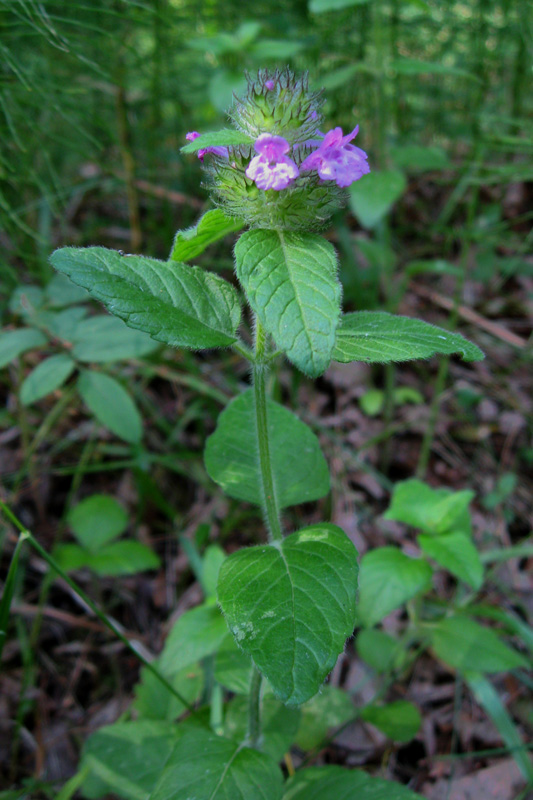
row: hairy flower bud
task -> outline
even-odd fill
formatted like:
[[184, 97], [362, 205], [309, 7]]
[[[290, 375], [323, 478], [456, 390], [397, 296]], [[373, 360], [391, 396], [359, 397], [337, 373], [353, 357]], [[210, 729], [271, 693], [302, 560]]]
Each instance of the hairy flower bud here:
[[206, 148], [201, 153], [211, 155], [206, 161], [209, 183], [217, 202], [228, 215], [242, 218], [249, 227], [310, 230], [323, 227], [333, 212], [346, 203], [346, 194], [343, 189], [369, 171], [364, 152], [349, 143], [357, 131], [343, 138], [339, 128], [324, 135], [319, 130], [323, 122], [321, 93], [309, 90], [307, 74], [297, 78], [288, 69], [271, 71], [261, 69], [255, 77], [247, 76], [248, 86], [245, 96], [236, 100], [228, 115], [239, 132], [250, 139], [251, 145]]

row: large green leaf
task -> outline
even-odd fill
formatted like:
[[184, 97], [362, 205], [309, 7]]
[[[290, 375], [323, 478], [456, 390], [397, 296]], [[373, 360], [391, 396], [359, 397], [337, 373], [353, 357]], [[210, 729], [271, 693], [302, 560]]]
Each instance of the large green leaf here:
[[358, 617], [361, 624], [370, 628], [393, 610], [397, 608], [420, 592], [428, 588], [431, 581], [432, 571], [430, 566], [423, 560], [408, 557], [396, 547], [388, 546], [372, 550], [362, 558], [359, 579], [359, 590]]
[[91, 552], [78, 544], [59, 544], [54, 550], [54, 556], [65, 571], [71, 571], [83, 568], [87, 568], [103, 576], [118, 576], [135, 574], [140, 572], [159, 568], [160, 562], [159, 558], [148, 546], [133, 540], [122, 540], [117, 542], [113, 542], [101, 548], [96, 552]]
[[183, 231], [177, 231], [170, 256], [171, 261], [187, 262], [197, 257], [210, 245], [224, 237], [228, 234], [242, 229], [244, 222], [237, 218], [227, 216], [222, 210], [217, 208], [207, 211], [195, 226]]
[[192, 141], [189, 142], [181, 148], [181, 152], [185, 154], [190, 154], [195, 153], [202, 149], [209, 147], [225, 146], [230, 147], [237, 147], [241, 145], [253, 145], [253, 139], [243, 132], [232, 129], [223, 129], [218, 131], [204, 133]]
[[350, 207], [364, 228], [373, 228], [382, 220], [405, 191], [407, 184], [404, 174], [397, 170], [385, 170], [380, 172], [373, 171], [351, 185], [349, 190], [350, 196]]
[[123, 359], [139, 358], [153, 352], [159, 345], [142, 330], [135, 330], [125, 325], [121, 319], [105, 315], [97, 315], [84, 320], [78, 324], [72, 337], [72, 341], [74, 345], [72, 352], [74, 357], [83, 362], [107, 363]]
[[378, 778], [371, 777], [361, 770], [350, 770], [337, 766], [323, 766], [299, 770], [286, 784], [283, 800], [423, 800], [422, 796], [415, 793], [400, 784], [395, 783]]
[[57, 355], [51, 356], [43, 361], [26, 377], [21, 386], [20, 395], [20, 400], [23, 405], [28, 405], [39, 400], [51, 392], [62, 386], [75, 369], [75, 363], [69, 355], [61, 353]]
[[202, 269], [174, 262], [164, 262], [140, 256], [124, 256], [115, 251], [100, 247], [82, 248], [67, 247], [54, 251], [50, 261], [56, 269], [68, 275], [74, 283], [83, 286], [112, 313], [125, 321], [130, 327], [145, 331], [155, 339], [171, 346], [198, 349], [231, 345], [235, 340], [235, 333], [240, 320], [240, 306], [236, 289], [219, 277]]
[[469, 509], [469, 505], [475, 495], [472, 490], [463, 490], [455, 492], [447, 488], [443, 487], [436, 489], [417, 479], [411, 479], [395, 484], [391, 504], [383, 516], [385, 520], [393, 520], [404, 523], [432, 535], [438, 535], [454, 532], [460, 532], [471, 535], [471, 525]]
[[399, 700], [383, 705], [369, 705], [364, 707], [361, 712], [361, 719], [372, 724], [384, 733], [388, 737], [394, 741], [407, 742], [414, 738], [420, 728], [422, 720], [418, 708], [411, 702], [404, 700]]
[[460, 671], [465, 671], [469, 670], [490, 673], [507, 671], [519, 667], [527, 667], [530, 663], [525, 657], [505, 644], [494, 630], [482, 626], [469, 617], [463, 616], [454, 616], [441, 619], [432, 629], [432, 646], [437, 656], [450, 666]]
[[[140, 674], [140, 681], [135, 687], [135, 699], [133, 706], [141, 718], [148, 719], [173, 721], [186, 710], [185, 705], [175, 696], [166, 687], [153, 672], [144, 667]], [[176, 691], [191, 705], [199, 698], [204, 686], [204, 673], [201, 665], [190, 665], [167, 679]], [[151, 664], [159, 669], [159, 661], [155, 661]]]
[[167, 676], [172, 675], [184, 668], [199, 661], [205, 657], [215, 653], [227, 634], [227, 626], [218, 608], [214, 605], [204, 604], [183, 613], [172, 628], [167, 638], [159, 660], [161, 671]]
[[230, 691], [236, 694], [248, 694], [250, 690], [250, 686], [253, 666], [249, 655], [243, 652], [237, 645], [232, 635], [228, 633], [221, 644], [216, 654], [214, 669], [214, 676], [217, 682]]
[[418, 536], [418, 542], [423, 552], [435, 560], [438, 564], [446, 569], [458, 578], [477, 590], [482, 586], [484, 572], [482, 563], [478, 552], [470, 537], [461, 532], [457, 532], [436, 536], [422, 534]]
[[335, 334], [340, 316], [341, 286], [337, 279], [337, 260], [333, 246], [318, 235], [283, 231], [251, 230], [242, 235], [235, 248], [237, 274], [251, 305], [265, 328], [273, 337], [277, 345], [297, 367], [310, 376], [316, 377], [325, 371], [330, 362], [335, 344]]
[[377, 673], [384, 673], [399, 667], [402, 665], [405, 659], [405, 649], [401, 642], [383, 631], [374, 629], [363, 629], [358, 634], [356, 640], [356, 649], [359, 657], [373, 668]]
[[122, 534], [128, 525], [128, 516], [124, 507], [113, 496], [102, 494], [94, 494], [80, 502], [69, 512], [67, 520], [76, 538], [84, 548], [92, 552], [96, 552], [104, 545], [112, 541]]
[[[179, 727], [166, 722], [152, 721], [137, 721], [113, 724], [102, 728], [88, 738], [83, 750], [81, 767], [88, 766], [91, 772], [91, 778], [84, 786], [83, 796], [90, 799], [102, 797], [106, 793], [112, 792], [126, 800], [147, 800], [155, 784], [181, 733]], [[95, 775], [99, 781], [93, 780]]]
[[0, 332], [0, 369], [5, 366], [17, 357], [27, 351], [46, 344], [46, 339], [40, 331], [30, 328], [22, 328], [17, 330]]
[[78, 390], [84, 402], [97, 419], [101, 423], [119, 437], [130, 443], [135, 444], [139, 443], [142, 437], [142, 420], [138, 410], [131, 397], [122, 386], [113, 378], [102, 373], [91, 371], [84, 371], [80, 376], [78, 383]]
[[278, 766], [270, 756], [199, 728], [189, 730], [181, 737], [168, 760], [154, 789], [150, 795], [150, 800], [217, 800], [280, 800], [282, 792], [282, 776]]
[[345, 314], [337, 331], [336, 342], [333, 357], [336, 361], [342, 362], [361, 361], [369, 363], [379, 363], [400, 362], [420, 358], [429, 358], [436, 354], [448, 354], [459, 353], [465, 361], [481, 360], [485, 357], [480, 349], [460, 335], [432, 325], [421, 320], [390, 314], [386, 312], [363, 311]]
[[[267, 413], [274, 485], [278, 506], [282, 508], [322, 497], [329, 491], [329, 472], [317, 438], [314, 433], [289, 410], [269, 399], [267, 403]], [[256, 432], [254, 398], [253, 390], [249, 389], [231, 401], [219, 417], [215, 433], [208, 439], [205, 454], [206, 469], [213, 480], [220, 484], [226, 493], [232, 497], [259, 505], [264, 505]]]
[[227, 558], [221, 568], [218, 587], [218, 599], [229, 627], [240, 647], [252, 657], [256, 665], [269, 681], [275, 693], [289, 706], [299, 705], [314, 695], [333, 666], [354, 626], [357, 573], [357, 553], [351, 541], [342, 530], [334, 525], [324, 523], [304, 529], [285, 538], [281, 543], [245, 548]]

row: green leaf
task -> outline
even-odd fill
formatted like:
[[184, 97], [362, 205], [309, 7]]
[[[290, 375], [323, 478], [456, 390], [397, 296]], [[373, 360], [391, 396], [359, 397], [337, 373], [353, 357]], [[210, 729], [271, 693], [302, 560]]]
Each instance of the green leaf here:
[[373, 171], [352, 184], [349, 189], [351, 209], [363, 227], [368, 228], [374, 228], [388, 213], [394, 204], [403, 194], [407, 186], [407, 182], [403, 173], [397, 170], [385, 170], [380, 172]]
[[251, 305], [265, 328], [273, 337], [277, 345], [298, 368], [312, 377], [322, 374], [330, 362], [335, 343], [335, 334], [340, 315], [341, 286], [337, 278], [337, 259], [333, 246], [318, 235], [283, 231], [251, 230], [242, 235], [235, 248], [237, 274]]
[[58, 308], [69, 307], [76, 304], [85, 302], [90, 299], [86, 290], [74, 284], [64, 274], [55, 274], [46, 286], [45, 293], [49, 306], [53, 308]]
[[88, 568], [90, 560], [92, 556], [88, 550], [77, 544], [67, 543], [65, 544], [60, 544], [54, 547], [52, 554], [54, 558], [64, 571], [69, 572], [80, 569]]
[[96, 552], [104, 545], [115, 539], [125, 531], [128, 523], [128, 515], [123, 506], [112, 495], [96, 494], [85, 499], [70, 510], [67, 520], [74, 534], [81, 545], [91, 552]]
[[[261, 749], [275, 761], [280, 761], [293, 743], [297, 733], [300, 721], [300, 710], [288, 708], [273, 696], [268, 694], [263, 697], [261, 707]], [[249, 702], [247, 697], [235, 697], [227, 707], [224, 722], [224, 733], [227, 737], [236, 741], [245, 741], [248, 727], [248, 714]]]
[[337, 332], [336, 343], [332, 358], [340, 362], [362, 361], [368, 363], [383, 363], [407, 361], [419, 358], [429, 358], [434, 355], [459, 353], [465, 361], [481, 360], [485, 357], [480, 349], [460, 335], [432, 325], [421, 320], [390, 314], [386, 312], [365, 311], [344, 314]]
[[380, 630], [370, 629], [359, 631], [356, 640], [356, 649], [359, 657], [374, 669], [377, 673], [384, 673], [392, 670], [401, 667], [405, 659], [405, 654], [402, 644], [391, 636]]
[[338, 10], [368, 3], [370, 0], [309, 0], [309, 11], [313, 13], [322, 13], [335, 10]]
[[248, 145], [252, 147], [254, 140], [243, 132], [231, 129], [223, 129], [218, 131], [204, 133], [181, 148], [181, 152], [185, 154], [193, 154], [204, 148], [218, 146], [237, 147], [241, 145]]
[[221, 568], [218, 589], [219, 602], [229, 627], [240, 647], [253, 658], [255, 664], [269, 681], [275, 693], [289, 706], [300, 705], [315, 694], [334, 664], [354, 626], [357, 573], [357, 551], [342, 529], [330, 524], [323, 523], [302, 530], [287, 537], [281, 543], [245, 548], [228, 557]]
[[100, 423], [109, 429], [117, 436], [132, 444], [138, 444], [142, 437], [142, 420], [138, 410], [131, 397], [122, 386], [113, 378], [105, 374], [91, 371], [84, 371], [80, 376], [78, 383], [78, 390], [84, 402]]
[[529, 663], [526, 658], [506, 645], [494, 630], [482, 626], [470, 618], [465, 616], [446, 617], [436, 623], [431, 632], [433, 649], [438, 657], [448, 665], [462, 672], [469, 670], [490, 673], [507, 671], [519, 667], [527, 667]]
[[216, 597], [216, 592], [220, 568], [226, 557], [226, 552], [218, 545], [214, 544], [207, 547], [202, 559], [201, 574], [201, 579], [202, 587], [207, 597]]
[[227, 635], [227, 626], [218, 608], [214, 605], [204, 604], [183, 613], [172, 628], [167, 638], [159, 660], [161, 672], [166, 676], [171, 676], [190, 665], [195, 664], [204, 658], [215, 653]]
[[515, 760], [524, 777], [528, 782], [533, 783], [533, 765], [526, 749], [527, 746], [503, 703], [499, 694], [485, 676], [474, 672], [468, 672], [465, 677], [467, 682], [477, 701], [490, 717], [500, 734], [503, 741]]
[[96, 553], [89, 556], [87, 566], [98, 574], [104, 576], [114, 576], [129, 575], [145, 571], [157, 569], [160, 565], [160, 559], [148, 546], [133, 540], [122, 540], [103, 547]]
[[50, 357], [41, 362], [25, 379], [21, 385], [20, 394], [20, 400], [23, 405], [29, 405], [39, 400], [62, 386], [73, 372], [76, 366], [74, 361], [66, 354], [59, 354]]
[[402, 742], [407, 742], [414, 738], [418, 732], [422, 722], [419, 710], [413, 703], [403, 700], [399, 700], [381, 706], [371, 705], [364, 707], [361, 712], [361, 717], [364, 721], [372, 724], [392, 740]]
[[45, 337], [40, 331], [30, 328], [22, 328], [17, 330], [0, 332], [0, 369], [4, 367], [20, 355], [32, 349], [45, 345], [47, 341]]
[[105, 363], [126, 359], [141, 358], [157, 349], [158, 344], [143, 331], [130, 328], [120, 318], [104, 315], [97, 315], [84, 320], [78, 324], [72, 338], [74, 346], [72, 352], [73, 356], [82, 362]]
[[350, 770], [337, 766], [323, 766], [299, 770], [286, 784], [283, 800], [423, 800], [422, 796], [413, 792], [402, 785], [378, 778], [371, 777], [361, 770]]
[[100, 247], [82, 248], [67, 247], [53, 252], [50, 261], [56, 269], [68, 275], [74, 283], [83, 286], [112, 313], [122, 319], [131, 327], [147, 332], [155, 339], [171, 346], [198, 349], [232, 345], [235, 340], [235, 333], [240, 320], [240, 306], [237, 293], [231, 285], [214, 274], [176, 262], [164, 262], [140, 256], [122, 256], [119, 252]]
[[2, 597], [0, 599], [0, 660], [2, 655], [3, 650], [6, 640], [10, 615], [10, 611], [16, 584], [19, 560], [22, 546], [24, 540], [21, 533], [19, 537], [12, 556], [8, 572], [3, 581]]
[[396, 547], [389, 546], [375, 549], [364, 555], [361, 562], [359, 584], [358, 618], [362, 625], [371, 627], [397, 608], [430, 586], [432, 574], [431, 567], [423, 560], [408, 557]]
[[480, 588], [483, 582], [483, 566], [478, 552], [470, 537], [460, 532], [441, 535], [436, 537], [422, 534], [418, 536], [418, 542], [423, 552], [432, 558], [441, 566], [476, 590]]
[[33, 319], [35, 324], [42, 328], [46, 329], [47, 334], [64, 341], [70, 341], [73, 334], [83, 318], [87, 315], [89, 309], [85, 306], [79, 307], [69, 308], [59, 311], [40, 310], [35, 314]]
[[[234, 95], [241, 96], [246, 92], [247, 84], [246, 79], [241, 70], [228, 70], [219, 68], [209, 81], [208, 88], [208, 95], [209, 99], [217, 111], [224, 115], [228, 108], [233, 103]], [[243, 143], [250, 146], [252, 143], [248, 137]], [[204, 134], [204, 136], [213, 136], [213, 134]], [[230, 131], [230, 133], [239, 133], [236, 131]], [[218, 130], [216, 134], [222, 133]], [[234, 48], [235, 51], [241, 48]]]
[[250, 690], [250, 685], [252, 673], [252, 663], [250, 657], [240, 649], [235, 642], [232, 635], [228, 634], [224, 639], [217, 652], [215, 660], [214, 675], [217, 682], [230, 691], [236, 694], [248, 694]]
[[416, 479], [411, 479], [395, 484], [390, 507], [383, 516], [384, 519], [402, 522], [413, 527], [422, 529], [426, 533], [437, 535], [453, 532], [460, 532], [467, 535], [471, 535], [471, 524], [469, 510], [469, 505], [475, 495], [471, 490], [464, 490], [457, 492], [444, 488], [434, 489], [423, 482]]
[[322, 686], [321, 691], [301, 707], [301, 722], [294, 742], [303, 750], [307, 751], [319, 746], [327, 736], [329, 731], [342, 725], [355, 718], [355, 710], [350, 697], [346, 692], [329, 684]]
[[44, 301], [44, 294], [42, 289], [36, 286], [30, 285], [20, 285], [13, 293], [10, 298], [9, 305], [9, 309], [12, 313], [26, 317], [31, 317], [35, 313], [37, 309], [41, 307]]
[[[315, 434], [290, 411], [272, 400], [267, 399], [267, 414], [275, 493], [280, 508], [314, 500], [327, 494], [330, 488], [328, 467]], [[231, 401], [220, 415], [215, 433], [206, 441], [205, 460], [207, 472], [231, 497], [259, 505], [263, 502], [262, 480], [259, 465], [258, 446], [255, 422], [254, 390], [249, 389]]]
[[160, 778], [150, 796], [150, 800], [239, 800], [280, 800], [282, 792], [282, 775], [276, 763], [267, 755], [201, 729], [191, 729], [185, 733], [176, 745], [163, 770]]
[[197, 257], [210, 245], [223, 238], [230, 233], [241, 230], [244, 224], [242, 220], [228, 216], [219, 208], [207, 211], [195, 226], [183, 231], [177, 231], [170, 256], [170, 260], [181, 262], [187, 262]]
[[[83, 749], [81, 767], [88, 766], [93, 774], [104, 784], [106, 792], [112, 792], [127, 800], [147, 800], [181, 733], [179, 727], [166, 722], [146, 721], [134, 721], [105, 726], [89, 737]], [[105, 793], [101, 791], [91, 792], [91, 780], [84, 787], [83, 796], [87, 798], [100, 797]]]
[[[141, 680], [135, 687], [135, 698], [133, 707], [142, 718], [147, 719], [172, 721], [178, 718], [186, 709], [184, 705], [176, 696], [171, 694], [161, 681], [151, 671], [144, 667], [140, 672]], [[204, 676], [202, 668], [198, 665], [192, 665], [176, 673], [169, 681], [179, 694], [187, 700], [191, 705], [200, 697], [204, 684]], [[158, 662], [154, 661], [153, 666], [158, 667]]]

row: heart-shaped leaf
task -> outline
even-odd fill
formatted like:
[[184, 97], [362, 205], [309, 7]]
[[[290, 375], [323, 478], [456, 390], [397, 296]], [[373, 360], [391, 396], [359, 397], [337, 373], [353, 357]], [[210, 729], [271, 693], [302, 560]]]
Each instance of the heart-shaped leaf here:
[[[278, 507], [282, 508], [317, 499], [328, 493], [330, 487], [328, 467], [315, 434], [289, 410], [269, 399], [267, 403], [267, 413], [274, 485]], [[263, 491], [259, 463], [253, 390], [249, 389], [235, 398], [219, 416], [216, 432], [208, 439], [205, 454], [205, 463], [209, 475], [232, 497], [259, 505], [263, 504]]]
[[337, 277], [337, 259], [333, 246], [318, 235], [283, 231], [253, 230], [241, 235], [235, 249], [237, 274], [251, 305], [265, 328], [273, 337], [277, 345], [298, 368], [312, 377], [322, 374], [329, 364], [335, 344], [335, 334], [340, 316], [341, 287]]
[[334, 664], [354, 626], [357, 576], [357, 551], [345, 533], [334, 525], [323, 523], [302, 530], [289, 536], [279, 543], [242, 549], [228, 558], [221, 567], [218, 586], [218, 598], [229, 627], [241, 648], [251, 656], [278, 696], [289, 706], [300, 705], [315, 694]]

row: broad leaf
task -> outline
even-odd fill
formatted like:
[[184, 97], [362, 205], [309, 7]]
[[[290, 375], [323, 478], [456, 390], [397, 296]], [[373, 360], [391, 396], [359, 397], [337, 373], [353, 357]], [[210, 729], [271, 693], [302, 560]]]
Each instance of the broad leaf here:
[[45, 293], [47, 301], [47, 305], [52, 308], [62, 308], [85, 302], [90, 299], [86, 290], [72, 283], [65, 274], [55, 274], [46, 286]]
[[181, 152], [185, 154], [190, 154], [198, 152], [201, 149], [218, 146], [235, 147], [242, 145], [247, 145], [252, 146], [254, 142], [246, 133], [232, 129], [224, 129], [217, 131], [204, 133], [192, 141], [189, 142], [181, 148]]
[[98, 574], [104, 576], [114, 576], [129, 575], [145, 571], [157, 569], [160, 565], [160, 558], [148, 546], [133, 540], [123, 540], [114, 542], [103, 547], [96, 553], [90, 555], [87, 566]]
[[365, 4], [370, 0], [309, 0], [309, 11], [313, 13], [322, 13], [335, 10], [338, 10]]
[[[267, 693], [262, 699], [261, 708], [261, 749], [277, 762], [281, 760], [294, 742], [300, 722], [300, 710], [285, 707], [277, 698]], [[235, 697], [227, 707], [224, 722], [224, 735], [236, 741], [245, 741], [248, 727], [249, 700], [244, 697]]]
[[[330, 488], [328, 467], [315, 434], [289, 410], [269, 399], [267, 403], [267, 413], [274, 484], [277, 502], [280, 508], [314, 500], [327, 494]], [[263, 506], [263, 491], [259, 462], [253, 389], [249, 389], [231, 401], [219, 417], [215, 433], [208, 439], [205, 454], [206, 469], [212, 479], [216, 482], [232, 497]]]
[[249, 655], [243, 652], [237, 645], [231, 634], [227, 634], [220, 646], [216, 654], [214, 670], [214, 676], [217, 682], [230, 691], [236, 694], [248, 694], [250, 690], [250, 685], [253, 666]]
[[315, 694], [334, 664], [354, 626], [357, 573], [357, 553], [351, 541], [342, 530], [334, 525], [323, 523], [302, 530], [285, 538], [280, 544], [244, 548], [227, 558], [220, 571], [218, 590], [219, 601], [229, 627], [240, 647], [253, 658], [256, 665], [269, 681], [275, 693], [289, 706], [300, 705]]
[[349, 695], [344, 691], [327, 683], [322, 688], [320, 692], [302, 706], [301, 711], [301, 720], [295, 741], [299, 748], [305, 751], [318, 747], [327, 736], [330, 730], [338, 727], [354, 719], [356, 715], [354, 706]]
[[528, 667], [529, 661], [525, 657], [505, 644], [494, 630], [482, 626], [469, 617], [463, 616], [455, 616], [442, 619], [432, 628], [432, 646], [437, 656], [450, 666], [460, 671], [468, 670], [491, 673], [508, 671], [518, 667]]
[[413, 703], [405, 700], [399, 700], [383, 705], [368, 705], [361, 710], [361, 719], [372, 724], [392, 740], [402, 742], [407, 742], [414, 738], [418, 732], [422, 722], [419, 710]]
[[186, 230], [177, 232], [170, 255], [170, 260], [181, 262], [187, 262], [195, 258], [203, 252], [207, 247], [231, 233], [241, 230], [244, 224], [242, 220], [228, 216], [219, 208], [208, 211], [202, 216], [197, 225]]
[[358, 619], [363, 626], [371, 627], [401, 605], [429, 587], [432, 575], [431, 567], [423, 560], [408, 557], [396, 547], [389, 546], [372, 550], [362, 558], [359, 579], [359, 588]]
[[119, 318], [105, 315], [97, 315], [84, 320], [78, 324], [72, 337], [72, 341], [74, 345], [72, 352], [74, 357], [83, 362], [106, 363], [124, 359], [140, 358], [156, 350], [158, 345], [153, 339], [141, 330], [135, 330], [129, 327]]
[[142, 420], [138, 410], [131, 397], [115, 379], [102, 373], [90, 371], [84, 371], [80, 376], [78, 383], [78, 390], [83, 400], [98, 421], [120, 438], [132, 444], [138, 444], [142, 437]]
[[401, 666], [405, 659], [405, 649], [401, 642], [381, 630], [367, 629], [359, 632], [356, 639], [356, 649], [359, 657], [374, 669], [377, 673], [384, 673]]
[[214, 605], [204, 604], [182, 614], [172, 628], [167, 638], [159, 660], [161, 670], [165, 676], [173, 675], [182, 669], [201, 660], [205, 657], [215, 653], [227, 634], [227, 626], [218, 608]]
[[127, 800], [147, 800], [155, 784], [181, 733], [178, 727], [167, 722], [145, 721], [118, 723], [102, 728], [90, 736], [83, 749], [81, 767], [88, 766], [91, 771], [99, 779], [96, 783], [92, 777], [84, 784], [83, 796], [90, 799], [102, 797], [106, 793], [112, 792]]
[[46, 344], [46, 338], [40, 331], [30, 328], [22, 328], [17, 330], [0, 332], [0, 369], [25, 352]]
[[190, 729], [181, 737], [167, 761], [159, 779], [150, 796], [150, 800], [231, 800], [280, 800], [282, 793], [282, 775], [275, 761], [267, 755], [243, 746], [235, 742], [200, 729]]
[[432, 535], [439, 535], [452, 532], [460, 532], [467, 535], [471, 535], [471, 524], [469, 510], [469, 505], [474, 496], [474, 492], [467, 490], [455, 492], [447, 488], [434, 489], [423, 482], [416, 479], [410, 479], [395, 485], [390, 507], [382, 517], [387, 520], [393, 520], [404, 523]]
[[483, 566], [478, 552], [470, 537], [460, 532], [438, 536], [418, 535], [418, 542], [423, 552], [432, 558], [441, 566], [476, 590], [480, 588], [483, 582]]
[[[89, 309], [85, 306], [77, 306], [59, 311], [40, 310], [33, 316], [33, 322], [40, 328], [46, 330], [47, 334], [61, 340], [70, 342], [75, 331], [79, 324], [87, 315]], [[63, 278], [73, 285], [66, 276], [58, 276]]]
[[421, 320], [390, 314], [386, 312], [363, 311], [345, 314], [337, 331], [336, 343], [332, 358], [340, 362], [362, 361], [368, 363], [383, 363], [407, 361], [419, 358], [428, 358], [437, 354], [460, 354], [465, 361], [481, 360], [485, 357], [480, 349], [460, 335], [432, 325]]
[[67, 520], [77, 540], [89, 551], [96, 552], [104, 545], [115, 539], [125, 531], [128, 523], [128, 515], [123, 506], [113, 496], [101, 494], [95, 494], [80, 502], [69, 512]]
[[422, 796], [415, 793], [400, 784], [369, 776], [361, 770], [351, 770], [336, 766], [323, 766], [299, 770], [286, 784], [283, 800], [423, 800]]
[[20, 395], [20, 400], [23, 405], [28, 405], [39, 400], [48, 394], [62, 386], [75, 369], [75, 362], [66, 354], [59, 354], [50, 357], [43, 361], [26, 377], [21, 386]]
[[[162, 682], [151, 671], [144, 667], [140, 674], [141, 680], [135, 687], [135, 699], [133, 707], [141, 718], [147, 719], [172, 721], [178, 718], [186, 709], [184, 705], [175, 695], [171, 694]], [[204, 671], [199, 665], [191, 665], [167, 679], [183, 698], [192, 704], [199, 698], [204, 686]], [[154, 661], [152, 665], [158, 668], [158, 662]]]
[[403, 194], [407, 185], [406, 179], [402, 172], [395, 170], [386, 170], [379, 172], [373, 171], [351, 185], [349, 190], [350, 196], [350, 207], [362, 226], [366, 228], [373, 228], [385, 217], [395, 203]]
[[330, 363], [335, 343], [335, 334], [340, 315], [341, 286], [337, 278], [337, 260], [333, 246], [318, 235], [283, 231], [252, 230], [242, 235], [235, 248], [237, 274], [252, 307], [264, 327], [273, 337], [277, 345], [298, 368], [312, 377], [322, 374]]
[[130, 327], [145, 331], [155, 339], [171, 346], [198, 349], [231, 345], [235, 340], [235, 333], [240, 320], [240, 306], [236, 290], [220, 277], [196, 267], [191, 267], [175, 262], [164, 262], [140, 256], [124, 256], [115, 251], [100, 247], [82, 248], [67, 247], [54, 251], [50, 261], [56, 269], [68, 275], [74, 283], [83, 286], [112, 313], [125, 321]]

